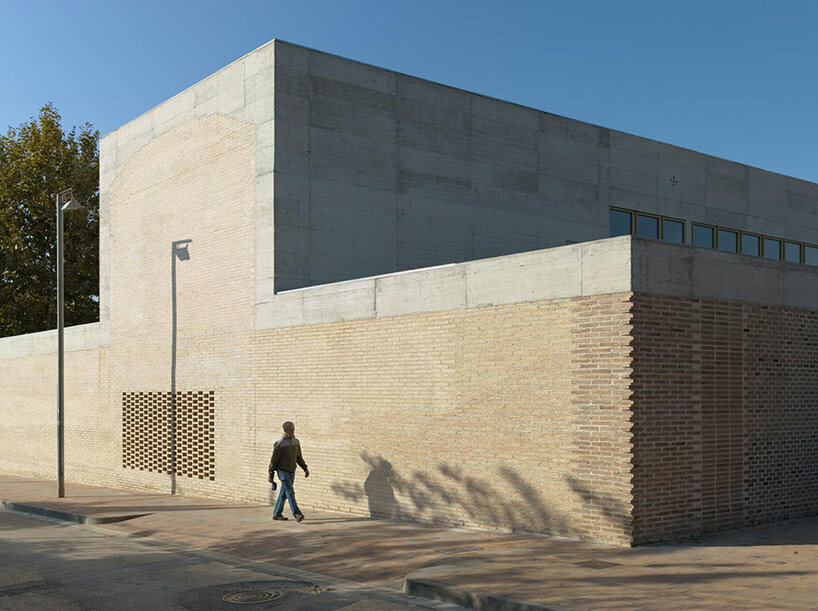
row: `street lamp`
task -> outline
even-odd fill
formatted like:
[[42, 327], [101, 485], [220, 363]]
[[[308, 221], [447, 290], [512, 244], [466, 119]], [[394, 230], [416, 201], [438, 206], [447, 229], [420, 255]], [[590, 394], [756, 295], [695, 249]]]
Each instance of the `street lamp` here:
[[58, 439], [58, 497], [62, 499], [65, 495], [64, 478], [64, 317], [63, 306], [64, 302], [63, 281], [63, 211], [82, 209], [78, 201], [73, 198], [71, 189], [66, 189], [56, 194], [57, 236], [56, 262], [57, 268], [57, 330], [58, 344], [57, 348], [58, 358], [58, 399], [57, 403], [58, 419], [57, 427]]

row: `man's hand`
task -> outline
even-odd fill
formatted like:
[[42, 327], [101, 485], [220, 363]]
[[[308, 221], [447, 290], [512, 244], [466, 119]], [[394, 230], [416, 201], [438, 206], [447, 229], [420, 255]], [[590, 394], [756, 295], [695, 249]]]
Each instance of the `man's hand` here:
[[268, 478], [268, 483], [273, 483], [274, 481], [274, 477], [271, 475], [269, 475]]
[[304, 474], [305, 478], [308, 478], [309, 476], [309, 469], [304, 469]]

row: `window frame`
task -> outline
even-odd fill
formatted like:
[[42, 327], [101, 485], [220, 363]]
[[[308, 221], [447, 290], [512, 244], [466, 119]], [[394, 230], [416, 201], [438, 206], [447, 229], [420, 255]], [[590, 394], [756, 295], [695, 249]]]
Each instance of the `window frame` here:
[[[703, 248], [713, 250], [717, 250], [717, 234], [718, 226], [705, 223], [692, 222], [691, 235], [691, 246], [698, 248]], [[695, 240], [695, 227], [701, 227], [708, 228], [712, 230], [712, 246], [700, 246], [696, 245]]]
[[[763, 242], [763, 235], [752, 232], [744, 231], [740, 231], [740, 248], [739, 253], [748, 256], [760, 258], [763, 258], [762, 254]], [[758, 239], [758, 254], [749, 254], [744, 252], [743, 245], [743, 236], [746, 235], [751, 236]]]
[[[783, 256], [783, 248], [784, 240], [780, 238], [777, 238], [763, 234], [761, 244], [761, 258], [771, 260], [784, 261]], [[778, 250], [778, 257], [776, 258], [767, 257], [765, 253], [766, 251], [766, 247], [765, 240], [776, 241], [779, 243]]]
[[804, 242], [802, 245], [802, 251], [803, 259], [802, 263], [805, 265], [814, 266], [812, 267], [818, 266], [818, 263], [813, 264], [807, 262], [807, 249], [813, 249], [818, 251], [818, 245], [813, 244]]
[[682, 242], [667, 242], [673, 244], [679, 244], [683, 245], [687, 243], [686, 240], [686, 224], [685, 220], [673, 217], [661, 216], [660, 219], [660, 239], [664, 241], [668, 241], [665, 238], [665, 231], [664, 224], [666, 220], [680, 223], [682, 227]]
[[[792, 263], [805, 263], [805, 252], [804, 243], [785, 239], [782, 246], [782, 261]], [[787, 258], [787, 245], [798, 246], [799, 252], [797, 261], [789, 261]]]
[[[635, 235], [636, 219], [637, 211], [629, 209], [615, 206], [609, 206], [609, 235], [611, 230], [610, 221], [610, 212], [613, 211], [628, 213], [630, 216], [630, 233], [626, 235]], [[615, 237], [621, 237], [619, 236], [612, 236]]]
[[[632, 218], [633, 220], [634, 232], [631, 234], [637, 237], [641, 237], [647, 239], [662, 239], [662, 216], [651, 213], [637, 212], [634, 211]], [[657, 237], [655, 238], [645, 236], [641, 236], [638, 234], [639, 228], [639, 216], [656, 219], [657, 223]]]
[[[725, 227], [717, 226], [715, 234], [715, 250], [732, 254], [741, 254], [741, 230]], [[736, 251], [722, 250], [719, 247], [719, 232], [722, 232], [735, 234], [736, 238]]]

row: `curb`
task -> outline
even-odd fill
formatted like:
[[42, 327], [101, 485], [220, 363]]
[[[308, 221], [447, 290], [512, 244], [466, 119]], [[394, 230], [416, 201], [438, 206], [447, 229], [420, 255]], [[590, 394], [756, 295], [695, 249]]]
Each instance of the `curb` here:
[[565, 608], [518, 600], [507, 596], [489, 593], [470, 589], [465, 587], [455, 586], [438, 581], [429, 577], [441, 574], [441, 567], [428, 567], [409, 574], [405, 579], [404, 590], [407, 594], [454, 604], [463, 607], [483, 611], [564, 611]]
[[71, 512], [53, 509], [46, 507], [8, 501], [3, 500], [2, 507], [10, 511], [39, 516], [72, 523], [92, 525], [98, 525], [119, 522], [147, 515], [150, 513], [90, 516], [82, 514]]

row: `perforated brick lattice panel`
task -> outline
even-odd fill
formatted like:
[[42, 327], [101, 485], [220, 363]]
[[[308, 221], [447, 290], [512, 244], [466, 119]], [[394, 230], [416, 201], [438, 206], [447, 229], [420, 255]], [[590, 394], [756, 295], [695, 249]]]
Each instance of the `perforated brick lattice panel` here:
[[172, 474], [173, 450], [175, 444], [176, 464], [176, 474], [194, 478], [215, 480], [214, 424], [214, 391], [176, 392], [175, 411], [170, 392], [122, 392], [123, 431], [122, 446], [123, 467], [145, 471]]

